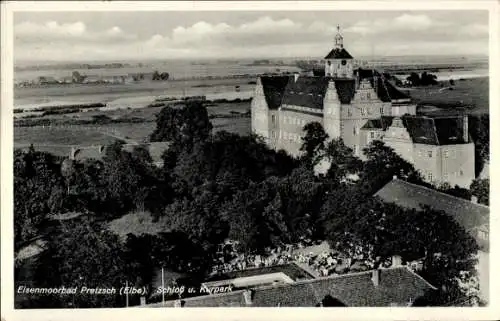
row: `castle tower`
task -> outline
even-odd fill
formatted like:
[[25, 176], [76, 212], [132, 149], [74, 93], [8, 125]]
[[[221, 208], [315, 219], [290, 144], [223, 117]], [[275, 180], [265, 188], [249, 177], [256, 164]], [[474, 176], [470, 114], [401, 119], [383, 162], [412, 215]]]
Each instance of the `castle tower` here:
[[338, 78], [353, 78], [353, 57], [348, 53], [344, 47], [343, 41], [343, 37], [340, 32], [340, 26], [337, 26], [337, 33], [334, 39], [334, 47], [325, 58], [325, 75], [329, 77]]

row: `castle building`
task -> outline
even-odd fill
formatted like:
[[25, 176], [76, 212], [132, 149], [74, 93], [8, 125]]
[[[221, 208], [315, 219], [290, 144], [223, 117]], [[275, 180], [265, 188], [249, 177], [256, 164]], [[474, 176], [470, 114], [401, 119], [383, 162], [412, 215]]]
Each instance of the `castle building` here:
[[319, 75], [309, 76], [302, 75], [264, 76], [258, 78], [251, 106], [252, 132], [262, 137], [271, 148], [284, 150], [293, 156], [299, 156], [302, 143], [303, 129], [307, 123], [316, 122], [321, 124], [330, 138], [342, 138], [345, 144], [353, 149], [356, 156], [364, 158], [362, 150], [373, 140], [383, 141], [414, 166], [428, 182], [438, 185], [445, 182], [453, 186], [458, 185], [467, 189], [475, 177], [474, 160], [474, 145], [469, 136], [467, 116], [446, 116], [436, 117], [417, 115], [416, 105], [409, 96], [399, 90], [378, 71], [359, 68], [355, 64], [353, 57], [344, 47], [343, 38], [339, 31], [335, 37], [334, 47], [324, 59], [324, 70]]

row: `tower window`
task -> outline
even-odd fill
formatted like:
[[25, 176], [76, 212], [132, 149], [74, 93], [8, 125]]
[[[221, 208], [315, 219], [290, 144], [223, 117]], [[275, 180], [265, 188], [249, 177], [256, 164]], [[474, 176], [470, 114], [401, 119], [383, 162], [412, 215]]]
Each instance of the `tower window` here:
[[432, 151], [428, 151], [428, 157], [431, 158], [432, 158]]
[[276, 119], [274, 118], [276, 118], [275, 115], [272, 115], [272, 124], [275, 125], [275, 123]]

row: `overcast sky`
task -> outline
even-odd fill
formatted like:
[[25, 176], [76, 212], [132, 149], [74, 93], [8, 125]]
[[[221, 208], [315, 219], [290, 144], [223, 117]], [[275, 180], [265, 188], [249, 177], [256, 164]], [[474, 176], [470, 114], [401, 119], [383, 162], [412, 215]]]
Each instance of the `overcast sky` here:
[[323, 58], [332, 47], [337, 23], [341, 26], [345, 48], [355, 57], [379, 56], [418, 55], [488, 55], [488, 11], [385, 11], [357, 12], [335, 11], [309, 12], [234, 12], [17, 12], [14, 16], [14, 60], [59, 60], [70, 61], [149, 59], [176, 59], [288, 57], [302, 57]]

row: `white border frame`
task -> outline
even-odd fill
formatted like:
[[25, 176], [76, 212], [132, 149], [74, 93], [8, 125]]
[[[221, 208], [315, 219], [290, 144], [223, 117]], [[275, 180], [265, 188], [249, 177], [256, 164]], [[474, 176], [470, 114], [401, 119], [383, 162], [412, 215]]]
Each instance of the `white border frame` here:
[[[495, 309], [499, 302], [499, 296], [495, 291], [500, 286], [497, 270], [499, 244], [497, 233], [490, 233], [490, 305], [486, 308], [340, 308], [335, 311], [313, 308], [236, 308], [158, 309], [130, 308], [126, 309], [32, 310], [13, 310], [13, 207], [13, 111], [13, 13], [20, 11], [192, 11], [309, 11], [317, 10], [353, 11], [440, 10], [489, 10], [490, 45], [489, 50], [490, 85], [490, 120], [495, 121], [500, 120], [498, 108], [499, 96], [498, 90], [500, 86], [498, 75], [499, 66], [499, 2], [494, 0], [486, 1], [426, 1], [287, 1], [265, 2], [241, 1], [235, 2], [213, 1], [154, 2], [150, 1], [106, 2], [62, 1], [39, 2], [35, 1], [2, 1], [1, 56], [1, 99], [0, 122], [1, 188], [0, 203], [2, 216], [1, 227], [1, 306], [2, 320], [83, 320], [96, 319], [147, 320], [166, 319], [173, 320], [184, 319], [219, 320], [223, 319], [238, 320], [273, 319], [294, 320], [357, 319], [378, 320], [478, 320], [499, 319], [500, 310]], [[497, 152], [499, 145], [499, 134], [497, 124], [492, 123], [490, 134], [490, 165], [491, 196], [499, 192], [497, 176], [500, 172], [495, 170], [495, 165], [499, 163]], [[498, 200], [490, 196], [490, 230], [498, 232], [499, 218], [496, 212], [500, 205]]]

